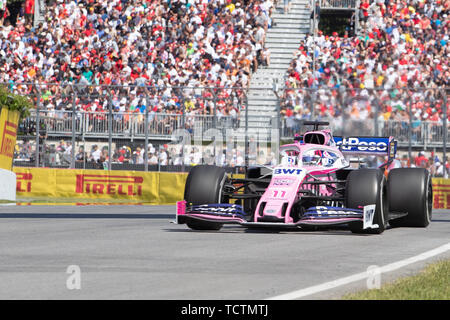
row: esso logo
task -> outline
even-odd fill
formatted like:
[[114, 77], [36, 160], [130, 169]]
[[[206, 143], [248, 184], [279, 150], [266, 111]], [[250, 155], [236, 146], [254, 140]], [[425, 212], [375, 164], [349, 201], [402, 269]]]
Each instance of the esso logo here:
[[371, 141], [362, 141], [361, 142], [359, 138], [353, 137], [355, 138], [344, 138], [341, 143], [340, 141], [337, 145], [342, 145], [341, 149], [344, 150], [348, 151], [352, 150], [356, 147], [358, 151], [373, 151], [386, 152], [387, 150], [387, 145], [385, 142], [379, 141], [381, 142]]

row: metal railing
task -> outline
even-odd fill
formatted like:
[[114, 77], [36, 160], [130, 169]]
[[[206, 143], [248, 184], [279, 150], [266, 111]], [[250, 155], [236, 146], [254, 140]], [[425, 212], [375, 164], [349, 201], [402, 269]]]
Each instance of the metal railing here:
[[[147, 133], [148, 138], [154, 140], [170, 140], [177, 130], [189, 128], [192, 134], [195, 130], [206, 131], [213, 128], [225, 133], [227, 129], [238, 129], [242, 119], [228, 116], [215, 117], [211, 115], [190, 115], [184, 116], [180, 114], [148, 113], [147, 132], [145, 128], [145, 114], [127, 113], [113, 114], [110, 128], [109, 116], [104, 113], [94, 112], [76, 112], [75, 116], [71, 111], [63, 111], [55, 116], [53, 112], [41, 111], [40, 121], [45, 122], [45, 132], [50, 137], [66, 137], [74, 135], [82, 138], [108, 138], [111, 134], [112, 138], [144, 139]], [[358, 135], [389, 136], [394, 136], [402, 147], [408, 146], [411, 132], [411, 141], [413, 146], [428, 147], [442, 147], [444, 139], [444, 127], [442, 122], [432, 121], [424, 121], [416, 122], [410, 125], [409, 121], [384, 120], [347, 120], [344, 129], [343, 120], [340, 116], [339, 118], [320, 118], [328, 121], [335, 135], [348, 135], [354, 133]], [[281, 139], [290, 139], [302, 130], [302, 124], [305, 119], [299, 119], [283, 117], [281, 121]], [[19, 127], [19, 135], [33, 134], [27, 130], [36, 126], [37, 116], [35, 114], [23, 120]], [[447, 139], [450, 133], [447, 127]], [[378, 129], [375, 129], [375, 122], [377, 122]]]
[[[115, 138], [123, 137], [132, 139], [137, 137], [142, 139], [147, 135], [148, 138], [158, 140], [169, 140], [176, 130], [188, 128], [207, 130], [211, 128], [219, 129], [236, 128], [239, 124], [239, 119], [231, 116], [191, 115], [160, 113], [151, 112], [147, 114], [147, 132], [145, 126], [146, 122], [144, 113], [129, 112], [120, 112], [109, 114], [104, 112], [68, 111], [59, 111], [39, 110], [39, 118], [33, 109], [30, 116], [22, 121], [19, 127], [19, 135], [24, 135], [31, 134], [35, 129], [37, 121], [42, 121], [45, 125], [45, 131], [48, 136], [68, 136], [75, 135], [84, 138], [107, 138], [110, 134]], [[110, 123], [110, 117], [113, 117]]]

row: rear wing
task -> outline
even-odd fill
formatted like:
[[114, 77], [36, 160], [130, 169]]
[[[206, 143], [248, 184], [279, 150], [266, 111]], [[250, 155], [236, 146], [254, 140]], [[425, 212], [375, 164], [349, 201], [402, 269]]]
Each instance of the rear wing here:
[[388, 162], [394, 159], [397, 151], [397, 141], [395, 141], [393, 137], [333, 137], [336, 145], [342, 153], [347, 154], [373, 155], [388, 156]]

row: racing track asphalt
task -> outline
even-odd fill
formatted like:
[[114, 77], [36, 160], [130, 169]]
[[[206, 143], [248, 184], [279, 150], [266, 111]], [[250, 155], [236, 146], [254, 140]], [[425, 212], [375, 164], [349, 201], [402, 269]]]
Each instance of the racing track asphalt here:
[[[248, 230], [235, 226], [227, 226], [218, 232], [193, 232], [184, 225], [169, 224], [175, 210], [174, 206], [40, 206], [1, 206], [0, 211], [0, 299], [227, 299], [265, 299], [363, 272], [371, 265], [382, 266], [420, 254], [450, 242], [450, 211], [434, 211], [432, 224], [427, 229], [407, 228], [388, 229], [381, 235], [356, 235], [341, 229], [313, 232]], [[413, 263], [399, 270], [380, 275], [382, 282], [417, 272], [428, 262], [450, 257], [450, 250], [424, 262]], [[306, 299], [334, 299], [351, 290], [366, 288], [366, 281], [358, 281], [345, 286], [304, 297]], [[81, 289], [69, 290], [65, 284], [72, 274], [65, 273], [72, 264], [79, 267]]]

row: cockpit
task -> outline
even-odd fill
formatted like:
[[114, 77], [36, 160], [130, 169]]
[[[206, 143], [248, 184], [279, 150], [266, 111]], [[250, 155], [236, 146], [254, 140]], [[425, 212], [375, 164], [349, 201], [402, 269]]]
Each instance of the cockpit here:
[[303, 167], [304, 166], [317, 166], [330, 167], [334, 166], [339, 157], [337, 153], [327, 150], [321, 149], [309, 149], [304, 152], [301, 157]]

